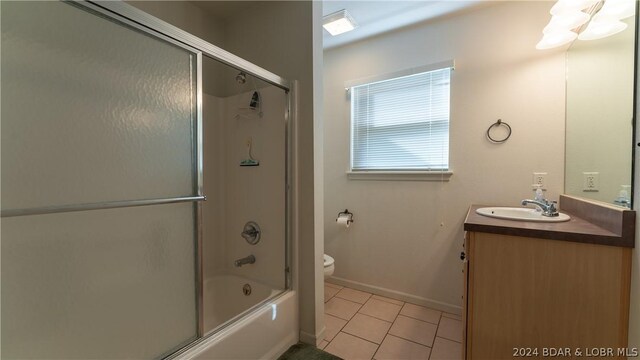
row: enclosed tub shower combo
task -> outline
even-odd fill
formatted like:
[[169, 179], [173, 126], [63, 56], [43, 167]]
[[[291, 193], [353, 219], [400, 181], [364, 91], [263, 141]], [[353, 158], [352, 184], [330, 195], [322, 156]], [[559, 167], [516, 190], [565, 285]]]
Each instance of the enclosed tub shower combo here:
[[[2, 309], [1, 332], [4, 358], [255, 358], [272, 356], [296, 339], [296, 297], [291, 288], [290, 183], [292, 83], [122, 2], [1, 2], [2, 53], [1, 212]], [[260, 338], [249, 346], [245, 343], [248, 337]]]

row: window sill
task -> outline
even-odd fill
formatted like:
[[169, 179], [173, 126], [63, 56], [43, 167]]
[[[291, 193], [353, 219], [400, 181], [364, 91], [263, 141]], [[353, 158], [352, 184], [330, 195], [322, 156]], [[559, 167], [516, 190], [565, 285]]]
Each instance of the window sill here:
[[425, 181], [444, 182], [448, 182], [453, 173], [454, 172], [450, 171], [347, 171], [347, 175], [350, 180], [362, 180], [385, 181]]

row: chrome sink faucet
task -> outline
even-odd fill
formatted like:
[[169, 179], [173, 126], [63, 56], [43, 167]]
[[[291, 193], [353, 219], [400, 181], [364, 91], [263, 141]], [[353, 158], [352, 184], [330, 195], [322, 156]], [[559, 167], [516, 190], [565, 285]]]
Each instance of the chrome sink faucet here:
[[557, 201], [549, 201], [545, 199], [541, 201], [526, 199], [522, 201], [522, 205], [525, 206], [528, 204], [533, 204], [539, 207], [542, 211], [542, 216], [553, 217], [559, 216], [559, 212], [558, 212], [556, 207]]
[[236, 259], [234, 263], [236, 267], [240, 267], [247, 264], [251, 264], [255, 263], [256, 259], [254, 255], [250, 255], [248, 256], [237, 260]]

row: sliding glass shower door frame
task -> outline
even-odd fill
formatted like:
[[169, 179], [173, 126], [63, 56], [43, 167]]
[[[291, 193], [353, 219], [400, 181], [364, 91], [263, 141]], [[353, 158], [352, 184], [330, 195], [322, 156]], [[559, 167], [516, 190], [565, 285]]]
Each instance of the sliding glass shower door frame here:
[[[174, 64], [179, 64], [182, 71], [176, 84], [181, 84], [180, 103], [183, 111], [180, 117], [181, 131], [175, 133], [183, 141], [179, 151], [181, 155], [177, 158], [184, 166], [178, 168], [178, 171], [173, 171], [171, 166], [166, 166], [165, 162], [159, 161], [160, 166], [157, 168], [166, 168], [170, 172], [184, 174], [180, 183], [182, 185], [179, 190], [167, 192], [161, 191], [156, 192], [128, 193], [112, 197], [103, 195], [98, 188], [94, 187], [84, 191], [89, 196], [73, 198], [66, 198], [61, 201], [58, 199], [54, 201], [45, 201], [38, 197], [38, 192], [34, 190], [32, 198], [36, 198], [40, 201], [22, 202], [20, 201], [8, 202], [7, 209], [2, 210], [0, 214], [4, 221], [16, 223], [18, 221], [29, 221], [34, 218], [39, 219], [47, 218], [48, 219], [64, 216], [69, 213], [73, 213], [73, 216], [83, 216], [87, 213], [91, 213], [95, 217], [100, 217], [104, 215], [106, 209], [121, 209], [133, 207], [138, 207], [135, 211], [156, 211], [152, 209], [165, 208], [167, 204], [175, 204], [180, 203], [181, 214], [186, 214], [185, 218], [186, 222], [182, 222], [185, 226], [179, 230], [186, 230], [176, 236], [181, 242], [176, 246], [183, 250], [184, 259], [188, 259], [188, 262], [182, 262], [183, 266], [178, 269], [175, 267], [163, 266], [167, 261], [159, 263], [155, 263], [155, 266], [148, 266], [144, 269], [158, 270], [162, 271], [168, 268], [170, 273], [180, 275], [177, 282], [188, 285], [179, 288], [179, 293], [184, 295], [185, 300], [176, 307], [174, 302], [169, 301], [162, 304], [169, 304], [164, 309], [172, 309], [176, 308], [187, 311], [172, 318], [176, 320], [189, 319], [185, 322], [184, 329], [184, 333], [179, 333], [180, 337], [169, 338], [169, 342], [153, 347], [152, 346], [154, 356], [166, 357], [201, 337], [203, 332], [202, 329], [202, 262], [201, 250], [202, 246], [202, 202], [205, 198], [203, 192], [203, 171], [202, 148], [203, 144], [202, 127], [202, 52], [186, 44], [179, 42], [172, 38], [151, 30], [129, 19], [112, 14], [101, 7], [94, 4], [82, 2], [62, 2], [53, 4], [53, 6], [63, 10], [62, 14], [66, 15], [72, 13], [78, 15], [63, 17], [68, 20], [67, 24], [80, 25], [71, 28], [71, 32], [66, 32], [62, 31], [63, 27], [61, 23], [60, 29], [63, 34], [72, 35], [65, 38], [68, 39], [74, 39], [74, 32], [81, 30], [86, 29], [88, 34], [93, 28], [94, 22], [86, 22], [82, 19], [89, 19], [105, 24], [109, 23], [114, 29], [117, 29], [123, 33], [136, 33], [139, 40], [138, 45], [143, 45], [154, 42], [163, 43], [166, 48], [173, 48], [173, 51], [180, 54], [180, 61], [173, 57], [167, 57], [174, 60], [167, 60]], [[91, 49], [97, 49], [104, 50], [102, 54], [112, 51], [116, 51], [124, 57], [128, 57], [130, 48], [121, 48], [116, 46], [117, 50], [96, 42], [96, 37], [86, 36], [83, 42], [77, 42], [81, 44], [77, 49], [79, 54], [87, 53]], [[127, 267], [120, 264], [114, 267], [126, 268], [126, 275], [135, 274], [142, 266], [138, 267], [136, 262], [141, 263], [140, 257], [133, 257], [140, 254], [130, 250], [134, 246], [135, 241], [128, 242], [120, 242], [124, 245], [118, 249], [125, 249], [120, 253], [135, 254], [129, 258], [135, 260], [131, 262], [132, 266]], [[150, 149], [171, 149], [167, 152], [179, 152], [172, 147], [167, 147], [166, 138], [161, 138], [161, 141], [154, 141], [158, 146]], [[92, 75], [99, 73], [102, 68], [94, 66], [87, 70], [88, 66], [78, 71], [82, 73]], [[143, 187], [149, 186], [148, 181], [152, 181], [152, 178], [144, 178], [147, 180], [128, 181], [125, 185], [136, 184]], [[93, 144], [97, 142], [93, 139], [89, 137], [93, 133], [83, 134], [77, 137], [85, 141], [83, 144]], [[84, 276], [89, 277], [93, 274], [99, 273], [104, 274], [104, 271], [98, 271], [93, 267], [94, 272], [75, 271], [80, 276]], [[122, 330], [122, 326], [126, 326], [128, 320], [120, 319], [120, 321], [116, 321], [111, 329], [116, 328]], [[132, 316], [128, 317], [136, 324], [145, 324], [144, 319], [140, 321], [139, 317]], [[90, 98], [86, 103], [87, 107], [94, 108], [99, 101], [93, 102], [94, 98]], [[67, 172], [68, 178], [85, 179], [78, 174]], [[155, 312], [151, 312], [151, 318], [161, 319], [163, 314]], [[56, 264], [62, 263], [67, 264], [72, 261], [63, 261], [64, 257], [58, 256]], [[140, 283], [149, 284], [154, 284], [147, 278], [140, 277]], [[92, 163], [97, 163], [95, 154], [91, 153], [94, 156], [85, 156]], [[12, 329], [19, 328], [19, 321], [14, 321], [10, 324]], [[104, 147], [93, 146], [93, 148], [100, 149], [96, 154], [108, 153], [104, 151]], [[86, 92], [95, 96], [101, 96], [98, 90]], [[130, 347], [129, 351], [136, 351], [138, 348], [143, 349], [142, 345]], [[78, 54], [71, 52], [67, 55], [75, 60]], [[95, 289], [97, 286], [84, 293], [96, 294]], [[167, 286], [161, 288], [160, 294], [171, 288]], [[11, 279], [26, 279], [19, 274]], [[14, 123], [18, 123], [19, 116], [13, 116]], [[163, 77], [156, 75], [152, 76], [156, 79], [163, 79]], [[175, 95], [175, 92], [171, 92], [167, 89], [165, 93]], [[16, 341], [16, 349], [23, 343]], [[106, 221], [113, 220], [109, 216], [105, 216]], [[167, 254], [171, 257], [171, 251], [167, 251], [162, 255]], [[107, 268], [106, 266], [100, 267], [103, 264], [98, 264], [101, 270]], [[25, 135], [25, 142], [32, 140]], [[165, 107], [162, 113], [170, 113]], [[106, 211], [107, 214], [114, 215], [113, 211]], [[90, 263], [83, 257], [78, 257], [83, 259], [84, 263]], [[36, 215], [55, 214], [58, 215], [40, 216]], [[52, 29], [58, 24], [53, 21]], [[29, 42], [29, 49], [35, 48]], [[94, 120], [94, 117], [87, 117], [87, 120]], [[104, 123], [116, 123], [116, 121], [107, 121]], [[55, 346], [61, 343], [51, 341]], [[144, 62], [144, 57], [140, 57], [143, 59], [143, 66], [148, 67]], [[30, 39], [26, 34], [22, 39]], [[121, 43], [125, 43], [124, 38], [120, 38]], [[160, 252], [165, 249], [160, 244]], [[3, 42], [5, 38], [4, 27], [3, 29]], [[14, 194], [21, 194], [21, 191], [15, 191]], [[14, 239], [21, 239], [21, 236], [15, 236]], [[20, 229], [18, 225], [14, 225], [14, 229], [16, 228]], [[17, 306], [13, 309], [24, 309]], [[22, 339], [29, 339], [25, 336], [21, 336]], [[27, 20], [22, 24], [30, 24]], [[113, 42], [106, 41], [107, 44], [113, 44]], [[91, 79], [99, 79], [98, 75]], [[174, 120], [173, 116], [169, 116], [170, 120]], [[48, 189], [51, 194], [55, 192], [50, 189]], [[91, 285], [95, 285], [94, 281], [90, 281]], [[20, 330], [14, 332], [21, 335]], [[161, 344], [160, 340], [153, 344]], [[68, 87], [75, 83], [69, 82]], [[90, 317], [82, 316], [83, 320]], [[27, 198], [27, 196], [20, 196], [19, 198]], [[152, 234], [151, 237], [156, 237], [157, 234]], [[18, 316], [14, 319], [24, 319]], [[82, 270], [87, 268], [75, 267]], [[15, 34], [8, 30], [8, 34]], [[15, 54], [21, 54], [21, 52], [16, 51]], [[131, 75], [124, 72], [124, 76]], [[135, 164], [135, 168], [139, 167], [139, 164]], [[152, 271], [147, 273], [153, 274], [156, 272]], [[19, 156], [14, 154], [13, 159]], [[65, 234], [70, 239], [71, 235]], [[98, 24], [95, 27], [101, 29]], [[47, 119], [43, 115], [39, 117]], [[133, 211], [135, 210], [121, 210], [124, 211]], [[165, 324], [168, 322], [160, 322], [159, 323]], [[68, 317], [69, 312], [64, 315]], [[21, 14], [28, 14], [25, 11]], [[138, 239], [129, 239], [122, 237], [125, 239], [134, 240]], [[132, 281], [126, 284], [131, 285]], [[14, 105], [17, 109], [19, 105]], [[156, 174], [166, 174], [161, 172]], [[96, 229], [95, 224], [92, 229]], [[68, 233], [73, 233], [70, 229]], [[81, 284], [86, 286], [86, 282]], [[10, 30], [15, 28], [8, 27]], [[136, 53], [135, 49], [131, 52]], [[74, 127], [69, 128], [73, 131]], [[58, 244], [57, 248], [62, 247]], [[140, 306], [136, 309], [141, 310]], [[44, 221], [39, 224], [45, 224]], [[192, 289], [192, 283], [195, 285]], [[3, 331], [5, 325], [3, 322]], [[132, 68], [135, 70], [140, 68]], [[111, 318], [118, 318], [114, 316]], [[33, 71], [30, 67], [29, 70]], [[15, 62], [9, 64], [15, 64]]]
[[[170, 354], [166, 354], [170, 357], [177, 355], [188, 347], [196, 344], [222, 330], [225, 326], [210, 334], [204, 334], [203, 305], [203, 270], [202, 249], [203, 245], [202, 212], [202, 200], [206, 200], [203, 190], [203, 151], [202, 98], [203, 94], [202, 73], [202, 56], [206, 56], [233, 67], [284, 90], [286, 97], [286, 107], [283, 114], [285, 129], [285, 183], [282, 184], [285, 189], [285, 264], [282, 264], [285, 278], [285, 288], [280, 295], [292, 289], [292, 239], [293, 177], [292, 160], [294, 111], [296, 99], [296, 84], [203, 40], [121, 1], [108, 1], [98, 2], [75, 0], [69, 0], [76, 5], [83, 6], [108, 17], [170, 42], [194, 53], [197, 57], [197, 95], [197, 120], [193, 128], [195, 140], [194, 157], [196, 174], [194, 184], [194, 189], [197, 196], [183, 201], [193, 201], [196, 209], [196, 217], [195, 221], [197, 238], [196, 251], [196, 302], [198, 319], [197, 340]], [[255, 306], [249, 312], [254, 311], [265, 303], [274, 299], [269, 299]]]

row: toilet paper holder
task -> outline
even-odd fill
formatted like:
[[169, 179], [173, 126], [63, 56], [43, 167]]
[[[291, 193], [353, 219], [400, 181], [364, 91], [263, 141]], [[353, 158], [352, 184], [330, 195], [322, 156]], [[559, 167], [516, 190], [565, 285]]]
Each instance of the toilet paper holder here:
[[336, 217], [336, 223], [342, 217], [346, 217], [347, 219], [347, 225], [349, 225], [354, 222], [353, 215], [353, 213], [349, 212], [346, 208], [343, 212], [339, 212], [338, 215], [337, 219]]

